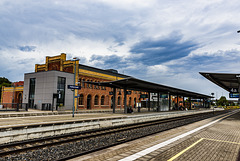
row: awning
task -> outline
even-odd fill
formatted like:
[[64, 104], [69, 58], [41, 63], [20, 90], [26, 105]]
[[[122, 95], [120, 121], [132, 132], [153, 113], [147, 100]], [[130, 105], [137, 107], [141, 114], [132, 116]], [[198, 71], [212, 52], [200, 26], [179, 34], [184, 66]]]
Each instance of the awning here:
[[240, 80], [240, 74], [236, 74], [222, 73], [208, 73], [200, 72], [200, 74], [212, 82], [226, 90], [230, 92], [231, 92], [232, 87], [233, 88], [237, 89], [239, 88]]
[[125, 88], [129, 90], [141, 91], [155, 93], [162, 93], [166, 94], [170, 93], [172, 95], [178, 95], [186, 97], [191, 97], [200, 99], [207, 98], [213, 98], [213, 97], [206, 95], [189, 91], [176, 88], [163, 85], [155, 83], [149, 82], [131, 77], [129, 77], [124, 79], [108, 82], [85, 82], [87, 83], [96, 85], [100, 86], [104, 86], [108, 87], [124, 89]]

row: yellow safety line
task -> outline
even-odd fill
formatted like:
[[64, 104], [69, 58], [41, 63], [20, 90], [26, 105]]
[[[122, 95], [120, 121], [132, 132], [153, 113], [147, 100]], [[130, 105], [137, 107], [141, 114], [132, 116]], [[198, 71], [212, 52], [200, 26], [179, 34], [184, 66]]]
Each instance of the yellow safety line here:
[[240, 143], [227, 141], [221, 140], [212, 139], [206, 138], [204, 138], [202, 139], [214, 141], [223, 142], [229, 143], [236, 144], [240, 145]]
[[221, 140], [212, 139], [206, 138], [202, 138], [200, 139], [196, 142], [194, 143], [190, 146], [180, 152], [168, 160], [168, 161], [172, 161], [184, 153], [197, 144], [203, 140], [208, 140], [212, 141], [223, 142], [227, 143], [236, 144], [240, 145], [240, 143], [227, 141]]
[[183, 150], [179, 153], [168, 160], [168, 161], [172, 161], [181, 155], [194, 146], [203, 140], [205, 139], [203, 138], [200, 139], [196, 142], [190, 146]]

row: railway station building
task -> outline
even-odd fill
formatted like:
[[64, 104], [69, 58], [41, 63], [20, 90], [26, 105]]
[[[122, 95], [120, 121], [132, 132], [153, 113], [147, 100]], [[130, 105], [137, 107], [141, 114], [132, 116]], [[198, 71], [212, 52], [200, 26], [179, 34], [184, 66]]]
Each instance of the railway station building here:
[[[109, 109], [113, 108], [126, 110], [127, 106], [134, 108], [140, 105], [144, 108], [144, 103], [150, 110], [151, 102], [158, 102], [156, 106], [158, 106], [157, 111], [165, 111], [172, 110], [175, 105], [174, 104], [185, 106], [184, 96], [185, 97], [202, 99], [203, 102], [209, 98], [209, 96], [197, 93], [149, 82], [137, 79], [130, 76], [118, 73], [118, 70], [110, 69], [105, 70], [80, 64], [78, 59], [66, 60], [66, 54], [62, 53], [61, 55], [51, 57], [47, 56], [45, 64], [35, 64], [35, 72], [29, 73], [25, 73], [24, 78], [24, 86], [6, 87], [2, 89], [2, 99], [1, 97], [2, 104], [7, 103], [12, 101], [8, 101], [11, 94], [12, 96], [11, 100], [15, 100], [24, 104], [27, 104], [29, 108], [33, 108], [43, 110], [57, 110], [61, 109], [68, 110], [72, 110], [73, 104], [76, 109]], [[74, 87], [75, 88], [81, 87], [81, 89], [69, 89]], [[206, 102], [204, 106], [208, 107]], [[191, 104], [190, 102], [189, 108], [191, 108]]]

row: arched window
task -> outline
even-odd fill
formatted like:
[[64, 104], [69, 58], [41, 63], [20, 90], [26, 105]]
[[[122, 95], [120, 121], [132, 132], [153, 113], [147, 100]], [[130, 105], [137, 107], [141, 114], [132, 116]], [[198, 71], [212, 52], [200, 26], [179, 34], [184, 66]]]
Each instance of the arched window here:
[[134, 109], [136, 106], [136, 96], [134, 99]]
[[103, 96], [101, 96], [101, 105], [104, 105], [105, 97]]
[[100, 96], [96, 95], [94, 101], [94, 105], [98, 105], [99, 103], [99, 97]]
[[118, 105], [121, 105], [121, 97], [119, 95], [118, 100]]
[[91, 109], [91, 102], [92, 98], [91, 95], [88, 95], [87, 98], [87, 109]]
[[79, 105], [84, 105], [84, 99], [83, 94], [80, 94], [79, 101]]

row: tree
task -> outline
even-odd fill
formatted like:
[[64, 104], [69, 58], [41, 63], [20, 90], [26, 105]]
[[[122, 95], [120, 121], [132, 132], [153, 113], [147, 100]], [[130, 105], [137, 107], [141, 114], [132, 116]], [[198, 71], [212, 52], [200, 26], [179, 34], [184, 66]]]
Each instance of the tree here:
[[228, 105], [228, 102], [225, 96], [221, 96], [221, 98], [217, 101], [217, 105], [223, 106]]
[[0, 97], [1, 99], [2, 90], [2, 86], [10, 87], [12, 83], [6, 78], [4, 77], [0, 77]]

